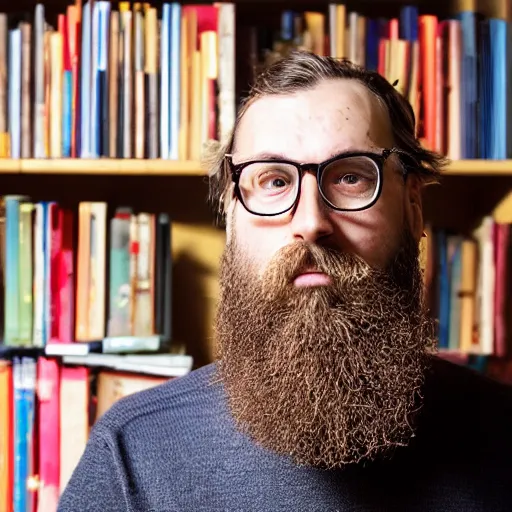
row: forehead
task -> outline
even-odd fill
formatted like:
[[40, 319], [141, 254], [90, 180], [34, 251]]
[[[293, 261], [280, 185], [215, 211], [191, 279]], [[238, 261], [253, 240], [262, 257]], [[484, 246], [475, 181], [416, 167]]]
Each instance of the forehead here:
[[367, 150], [390, 147], [394, 144], [387, 110], [363, 84], [355, 80], [338, 79], [327, 81], [323, 81], [313, 88], [290, 94], [265, 96], [254, 101], [248, 108], [241, 120], [236, 133], [234, 148], [235, 162], [270, 154], [304, 162], [320, 162], [335, 154], [354, 149]]

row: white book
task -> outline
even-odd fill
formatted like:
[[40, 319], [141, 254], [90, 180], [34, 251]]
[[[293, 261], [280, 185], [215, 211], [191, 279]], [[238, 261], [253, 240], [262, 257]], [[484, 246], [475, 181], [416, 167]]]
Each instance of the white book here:
[[119, 371], [123, 371], [171, 377], [179, 377], [188, 374], [192, 368], [193, 360], [192, 356], [179, 354], [173, 355], [166, 354], [158, 355], [132, 355], [93, 354], [89, 354], [85, 356], [63, 356], [63, 364], [70, 365], [101, 367], [107, 367]]
[[223, 144], [227, 141], [234, 127], [236, 114], [235, 89], [235, 5], [232, 3], [221, 3], [217, 5], [219, 10], [218, 45], [218, 72], [219, 94], [219, 139]]
[[491, 355], [494, 351], [494, 300], [495, 278], [494, 252], [493, 233], [494, 221], [491, 216], [485, 216], [477, 231], [477, 236], [479, 244], [478, 291], [478, 308], [477, 313], [479, 320], [479, 338], [480, 342], [479, 351], [480, 355]]
[[44, 241], [45, 234], [44, 231], [44, 209], [42, 203], [36, 203], [35, 208], [34, 235], [34, 272], [33, 299], [34, 303], [33, 310], [33, 344], [37, 347], [42, 347], [45, 345], [44, 334], [44, 322], [45, 272]]
[[89, 338], [98, 340], [105, 336], [105, 306], [106, 284], [106, 241], [107, 207], [106, 203], [102, 202], [93, 202], [91, 205], [91, 235], [90, 239], [91, 243], [90, 250], [90, 288], [91, 292], [89, 306]]
[[9, 77], [8, 81], [9, 85], [9, 123], [10, 145], [10, 156], [15, 159], [21, 157], [21, 62], [21, 28], [9, 30]]

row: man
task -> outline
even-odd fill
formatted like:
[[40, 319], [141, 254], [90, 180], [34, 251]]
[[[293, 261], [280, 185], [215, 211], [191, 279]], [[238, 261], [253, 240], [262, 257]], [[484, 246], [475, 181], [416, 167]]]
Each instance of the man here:
[[422, 186], [437, 179], [443, 159], [421, 147], [415, 137], [413, 110], [385, 79], [347, 63], [298, 52], [272, 65], [258, 80], [239, 113], [233, 137], [211, 165], [211, 198], [226, 220], [227, 244], [220, 271], [221, 292], [215, 329], [219, 360], [185, 377], [118, 402], [95, 426], [85, 453], [60, 502], [60, 511], [339, 511], [351, 510], [457, 511], [512, 510], [512, 403], [509, 389], [435, 357], [434, 326], [423, 303], [422, 276], [418, 262], [418, 245], [423, 232]]

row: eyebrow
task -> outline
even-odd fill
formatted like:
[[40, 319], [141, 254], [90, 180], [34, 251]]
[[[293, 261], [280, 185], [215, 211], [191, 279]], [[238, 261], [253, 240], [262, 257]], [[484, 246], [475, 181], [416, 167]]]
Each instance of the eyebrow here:
[[[264, 160], [262, 161], [285, 160], [298, 163], [303, 163], [289, 157], [283, 153], [263, 151], [265, 152], [256, 153], [249, 155], [241, 155], [245, 158], [236, 158], [237, 162], [235, 164], [253, 161]], [[352, 153], [374, 153], [380, 155], [385, 148], [381, 148], [376, 146], [372, 147], [363, 147], [352, 146], [342, 149], [344, 150], [339, 149], [330, 153], [325, 160], [328, 160], [337, 156], [340, 155]], [[235, 157], [235, 153], [233, 153], [232, 157]]]

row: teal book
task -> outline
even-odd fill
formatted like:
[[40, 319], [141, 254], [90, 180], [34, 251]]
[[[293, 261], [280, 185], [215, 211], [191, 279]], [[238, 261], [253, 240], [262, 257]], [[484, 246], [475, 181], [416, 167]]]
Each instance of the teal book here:
[[132, 294], [130, 278], [130, 224], [132, 213], [129, 208], [118, 208], [111, 222], [110, 259], [109, 298], [108, 337], [127, 336], [131, 335], [131, 312]]
[[20, 245], [20, 206], [21, 196], [6, 196], [5, 199], [6, 232], [5, 237], [5, 270], [4, 274], [5, 280], [4, 300], [5, 306], [5, 326], [4, 341], [6, 345], [20, 345], [20, 327], [19, 323], [20, 297], [20, 281], [19, 277], [20, 271], [19, 249]]

